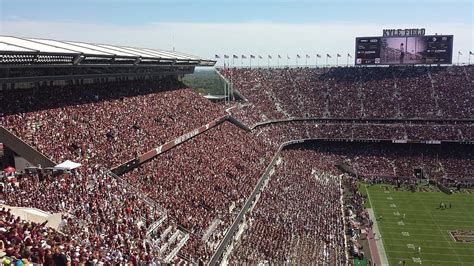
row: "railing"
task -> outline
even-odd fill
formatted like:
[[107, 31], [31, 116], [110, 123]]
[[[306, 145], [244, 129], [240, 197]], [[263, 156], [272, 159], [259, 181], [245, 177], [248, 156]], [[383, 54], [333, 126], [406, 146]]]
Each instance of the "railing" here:
[[228, 246], [230, 242], [234, 236], [245, 215], [258, 197], [260, 193], [262, 188], [266, 183], [273, 168], [276, 163], [282, 149], [290, 145], [302, 143], [310, 139], [302, 139], [300, 140], [295, 140], [287, 142], [281, 144], [276, 153], [267, 167], [264, 173], [259, 180], [252, 193], [247, 199], [243, 207], [229, 229], [226, 233], [223, 240], [221, 241], [216, 250], [209, 263], [209, 265], [216, 265], [220, 260], [224, 252]]
[[124, 179], [119, 177], [109, 170], [107, 170], [106, 173], [114, 178], [123, 185], [130, 191], [132, 191], [139, 197], [149, 205], [153, 207], [161, 212], [166, 215], [168, 211], [157, 202], [151, 198], [144, 194], [137, 188], [131, 185]]
[[271, 124], [282, 123], [294, 122], [307, 121], [313, 121], [317, 122], [326, 123], [330, 122], [335, 124], [338, 123], [355, 123], [378, 124], [401, 124], [399, 123], [408, 124], [435, 124], [446, 125], [463, 124], [474, 123], [474, 119], [466, 118], [468, 119], [443, 119], [433, 118], [429, 119], [419, 118], [408, 118], [404, 119], [396, 118], [335, 118], [313, 117], [302, 118], [294, 117], [296, 118], [280, 119], [271, 120], [257, 123], [249, 128], [252, 130], [262, 126]]
[[303, 142], [303, 141], [293, 141], [285, 143], [281, 145], [272, 159], [270, 163], [267, 167], [263, 175], [262, 175], [250, 196], [247, 199], [243, 207], [235, 219], [231, 226], [218, 246], [214, 254], [209, 262], [209, 265], [216, 265], [220, 260], [222, 255], [226, 249], [230, 242], [234, 236], [240, 224], [243, 220], [244, 216], [248, 211], [252, 205], [253, 202], [256, 198], [257, 194], [259, 194], [261, 189], [265, 182], [268, 178], [271, 171], [276, 162], [281, 150], [286, 146], [291, 144]]
[[133, 169], [143, 163], [150, 160], [163, 153], [183, 143], [196, 136], [201, 134], [210, 129], [220, 124], [228, 119], [229, 115], [224, 115], [216, 119], [189, 132], [178, 137], [173, 140], [167, 142], [162, 145], [151, 150], [145, 153], [140, 155], [136, 158], [115, 167], [110, 170], [115, 175], [121, 175]]

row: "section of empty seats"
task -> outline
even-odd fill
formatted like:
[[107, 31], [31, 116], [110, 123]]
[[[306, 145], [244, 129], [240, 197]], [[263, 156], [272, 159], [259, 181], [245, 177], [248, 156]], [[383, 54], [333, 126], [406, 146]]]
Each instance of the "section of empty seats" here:
[[290, 264], [303, 265], [314, 264], [341, 265], [345, 264], [344, 228], [341, 213], [341, 194], [340, 177], [322, 171], [319, 167], [321, 155], [311, 150], [301, 149], [290, 149], [281, 151], [281, 161], [262, 193], [255, 207], [250, 214], [245, 227], [248, 227], [241, 237], [240, 243], [236, 244], [229, 258], [230, 264], [249, 264], [254, 265], [262, 263], [275, 264]]
[[225, 231], [238, 213], [271, 159], [276, 149], [269, 147], [249, 133], [228, 122], [223, 123], [160, 155], [123, 176], [124, 179], [132, 183], [146, 195], [155, 200], [167, 210], [169, 216], [181, 227], [192, 234], [190, 239], [183, 248], [182, 252], [196, 261], [200, 260], [207, 261], [217, 246], [216, 244], [223, 238]]
[[1, 116], [1, 124], [32, 146], [56, 162], [60, 162], [67, 159], [77, 161], [90, 166], [98, 164], [109, 167], [122, 163], [164, 143], [207, 123], [224, 114], [218, 106], [201, 97], [190, 89], [179, 89], [184, 86], [175, 80], [165, 79], [154, 81], [135, 81], [88, 85], [9, 90], [0, 92], [3, 98], [0, 110]]

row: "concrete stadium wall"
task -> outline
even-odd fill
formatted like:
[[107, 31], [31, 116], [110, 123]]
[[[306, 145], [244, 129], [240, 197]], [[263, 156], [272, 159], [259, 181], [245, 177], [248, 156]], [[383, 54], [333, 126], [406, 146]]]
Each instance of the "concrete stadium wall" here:
[[4, 208], [9, 209], [12, 214], [19, 217], [23, 220], [36, 223], [44, 223], [46, 220], [47, 222], [46, 226], [50, 227], [54, 229], [58, 230], [61, 222], [61, 213], [57, 213], [53, 214], [35, 208], [21, 207], [16, 207], [0, 204], [0, 207]]
[[48, 167], [52, 167], [56, 165], [55, 163], [44, 155], [12, 133], [8, 130], [1, 126], [0, 127], [0, 143], [2, 143], [17, 154], [22, 157], [35, 166], [41, 165], [43, 168]]

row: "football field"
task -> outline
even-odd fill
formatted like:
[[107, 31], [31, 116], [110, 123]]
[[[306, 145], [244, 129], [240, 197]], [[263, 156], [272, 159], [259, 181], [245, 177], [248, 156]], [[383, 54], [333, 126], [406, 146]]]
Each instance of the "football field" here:
[[[390, 265], [398, 265], [401, 261], [405, 261], [406, 265], [474, 265], [474, 194], [465, 192], [449, 195], [439, 191], [423, 192], [397, 191], [393, 186], [371, 185], [360, 184], [360, 192], [368, 195], [366, 207], [373, 208], [385, 250]], [[444, 202], [445, 208], [439, 206]]]

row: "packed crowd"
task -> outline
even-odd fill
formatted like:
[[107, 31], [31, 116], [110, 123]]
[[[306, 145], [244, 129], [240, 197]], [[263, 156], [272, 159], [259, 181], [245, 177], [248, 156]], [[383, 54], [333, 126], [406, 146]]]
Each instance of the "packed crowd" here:
[[[29, 235], [36, 237], [32, 230], [28, 229], [28, 223], [16, 219], [14, 227], [31, 233], [15, 232], [22, 237], [14, 241], [8, 240], [5, 244], [19, 254], [26, 252], [25, 248], [31, 249], [33, 247], [43, 249], [37, 263], [46, 263], [44, 255], [60, 251], [65, 255], [69, 255], [72, 261], [78, 263], [90, 260], [113, 263], [139, 262], [150, 263], [161, 257], [159, 247], [153, 246], [146, 233], [149, 226], [154, 222], [165, 216], [166, 212], [144, 198], [135, 190], [125, 182], [112, 177], [104, 172], [98, 170], [97, 174], [84, 177], [77, 173], [48, 173], [38, 172], [20, 176], [17, 183], [4, 183], [1, 188], [0, 195], [1, 202], [10, 206], [31, 207], [54, 213], [63, 213], [60, 229], [64, 234], [47, 235], [43, 237], [27, 239]], [[2, 218], [2, 222], [8, 222], [12, 218], [7, 215]], [[13, 229], [11, 237], [16, 237]], [[61, 250], [56, 248], [62, 246]], [[53, 231], [39, 228], [42, 230]]]
[[321, 158], [319, 168], [326, 169], [332, 173], [337, 174], [328, 164], [334, 166], [344, 164], [355, 174], [361, 178], [366, 178], [369, 180], [373, 178], [385, 178], [384, 182], [395, 179], [409, 179], [414, 177], [414, 168], [419, 168], [423, 170], [425, 177], [432, 179], [450, 178], [455, 179], [472, 179], [474, 176], [474, 161], [473, 153], [469, 145], [459, 144], [450, 144], [448, 149], [446, 145], [405, 144], [401, 144], [346, 142], [323, 142], [322, 141], [299, 144], [303, 147], [317, 151]]
[[[257, 264], [261, 263], [278, 264], [307, 264], [311, 262], [319, 262], [323, 264], [339, 264], [344, 261], [344, 247], [343, 228], [345, 223], [348, 235], [346, 244], [352, 256], [363, 256], [362, 246], [359, 241], [362, 230], [372, 225], [367, 213], [363, 208], [364, 198], [357, 190], [357, 180], [364, 180], [369, 183], [411, 184], [415, 181], [414, 168], [422, 168], [424, 176], [452, 187], [464, 188], [472, 186], [474, 173], [472, 152], [469, 146], [460, 144], [446, 148], [442, 145], [436, 146], [417, 144], [355, 143], [313, 141], [290, 146], [281, 153], [282, 160], [277, 162], [276, 171], [270, 175], [268, 184], [263, 188], [255, 206], [251, 210], [243, 225], [244, 231], [226, 259], [231, 263], [242, 264]], [[343, 223], [340, 207], [340, 185], [338, 181], [340, 177], [347, 194], [344, 200], [345, 214]], [[358, 178], [340, 175], [345, 171]], [[323, 225], [329, 221], [333, 227]], [[337, 232], [335, 237], [328, 232]]]
[[[77, 172], [47, 172], [42, 170], [17, 176], [17, 181], [0, 185], [0, 202], [8, 205], [30, 207], [64, 214], [60, 232], [13, 217], [7, 210], [0, 210], [2, 229], [0, 251], [13, 260], [22, 259], [32, 262], [47, 264], [57, 259], [79, 264], [88, 262], [150, 264], [171, 256], [174, 263], [180, 263], [178, 257], [198, 263], [207, 262], [245, 202], [279, 145], [286, 141], [305, 138], [350, 139], [376, 138], [406, 140], [473, 140], [472, 125], [320, 124], [311, 121], [291, 122], [261, 126], [252, 135], [226, 121], [160, 155], [121, 177], [114, 177], [106, 170], [207, 123], [225, 114], [220, 107], [209, 102], [175, 80], [162, 79], [151, 81], [124, 81], [117, 83], [0, 91], [0, 124], [57, 163], [67, 159], [84, 164]], [[339, 170], [335, 163], [344, 163], [360, 177], [412, 177], [414, 167], [421, 167], [431, 178], [472, 178], [474, 174], [472, 151], [461, 145], [445, 150], [440, 147], [424, 147], [413, 145], [327, 143], [323, 145], [303, 145], [283, 152], [283, 161], [270, 181], [249, 221], [250, 228], [231, 257], [231, 261], [252, 264], [265, 261], [272, 263], [302, 263], [320, 261], [324, 264], [345, 263]], [[235, 85], [250, 101], [233, 109], [234, 115], [248, 123], [296, 117], [443, 118], [472, 118], [472, 91], [456, 93], [465, 89], [467, 77], [474, 77], [473, 69], [447, 68], [390, 69], [386, 68], [362, 69], [331, 69], [223, 70], [226, 76], [231, 76]], [[313, 207], [310, 212], [300, 212], [301, 201]]]
[[247, 221], [248, 228], [242, 235], [240, 241], [233, 250], [229, 258], [230, 264], [245, 264], [256, 265], [261, 263], [276, 264], [280, 265], [285, 264], [307, 265], [311, 264], [332, 265], [344, 265], [346, 262], [342, 213], [342, 192], [340, 176], [335, 176], [322, 171], [318, 167], [320, 155], [311, 150], [301, 149], [282, 150], [280, 163], [264, 188], [256, 205], [252, 210]]
[[0, 208], [0, 260], [3, 265], [26, 265], [34, 263], [48, 265], [65, 265], [72, 262], [72, 257], [76, 263], [80, 261], [75, 259], [81, 257], [81, 262], [92, 262], [85, 251], [76, 250], [73, 245], [71, 251], [69, 245], [65, 246], [68, 241], [67, 237], [52, 229], [42, 224], [33, 223], [22, 220], [11, 213], [10, 209]]
[[259, 126], [255, 128], [255, 134], [261, 138], [266, 142], [274, 145], [278, 145], [284, 142], [300, 139], [336, 139], [359, 140], [383, 140], [426, 141], [469, 141], [474, 139], [471, 125], [467, 124], [448, 125], [438, 124], [382, 124], [360, 123], [332, 123], [304, 120], [302, 121], [295, 121], [272, 123]]
[[[473, 107], [474, 92], [473, 94], [474, 78], [474, 66], [469, 66], [464, 68], [451, 68], [445, 71], [439, 70], [431, 72], [431, 76], [434, 81], [433, 85], [436, 93], [438, 94], [438, 98], [440, 113], [442, 117], [457, 118], [472, 118], [474, 115]], [[468, 81], [466, 84], [466, 73], [468, 77]]]
[[251, 125], [261, 122], [277, 119], [311, 117], [340, 118], [456, 118], [464, 119], [472, 118], [474, 114], [472, 108], [474, 96], [472, 92], [472, 66], [464, 67], [417, 67], [341, 68], [255, 69], [225, 69], [221, 71], [248, 100], [245, 104], [238, 104], [232, 112], [236, 117]]
[[201, 97], [190, 89], [179, 89], [184, 85], [174, 80], [163, 79], [148, 81], [123, 81], [119, 83], [110, 83], [57, 87], [0, 91], [2, 102], [0, 109], [0, 124], [9, 130], [57, 163], [67, 160], [79, 162], [88, 167], [102, 166], [110, 168], [131, 159], [160, 145], [209, 122], [223, 114], [219, 107]]
[[[206, 262], [215, 251], [216, 245], [223, 237], [224, 231], [228, 228], [250, 194], [271, 158], [275, 150], [231, 123], [225, 122], [142, 165], [122, 177], [131, 183], [143, 193], [157, 202], [167, 210], [169, 217], [176, 220], [177, 224], [185, 230], [191, 233], [191, 237], [182, 250], [184, 254], [196, 261]], [[208, 235], [212, 235], [206, 241], [202, 240]]]

